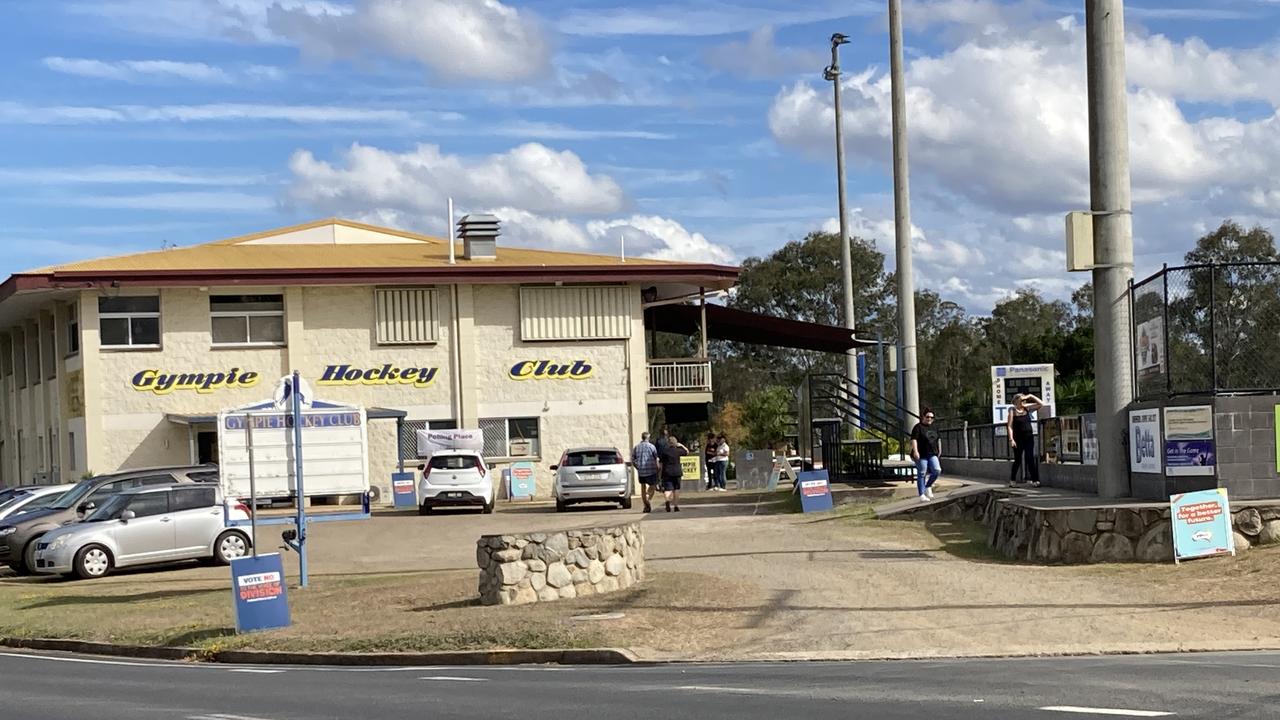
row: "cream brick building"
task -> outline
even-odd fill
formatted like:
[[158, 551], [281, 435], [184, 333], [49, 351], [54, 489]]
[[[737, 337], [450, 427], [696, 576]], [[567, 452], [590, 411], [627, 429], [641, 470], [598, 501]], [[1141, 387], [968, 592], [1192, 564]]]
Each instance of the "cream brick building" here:
[[737, 268], [499, 247], [463, 238], [450, 254], [449, 241], [339, 220], [327, 220], [203, 245], [77, 263], [14, 274], [0, 290], [0, 485], [71, 481], [89, 472], [165, 464], [217, 461], [217, 412], [269, 398], [276, 380], [295, 369], [311, 382], [319, 398], [403, 414], [407, 427], [398, 449], [396, 422], [370, 421], [370, 480], [388, 502], [390, 477], [402, 455], [411, 458], [415, 427], [480, 427], [485, 431], [486, 455], [499, 466], [517, 460], [536, 460], [538, 495], [550, 492], [550, 465], [569, 446], [603, 443], [626, 450], [646, 427], [653, 404], [705, 404], [711, 400], [710, 366], [705, 357], [651, 362], [646, 351], [645, 305], [675, 302], [732, 286]]

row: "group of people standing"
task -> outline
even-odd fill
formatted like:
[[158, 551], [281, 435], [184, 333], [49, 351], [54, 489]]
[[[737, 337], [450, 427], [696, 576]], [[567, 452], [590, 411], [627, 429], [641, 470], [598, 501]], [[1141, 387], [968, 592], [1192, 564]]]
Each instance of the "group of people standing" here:
[[[666, 512], [680, 512], [679, 498], [683, 477], [682, 458], [693, 452], [663, 425], [657, 439], [651, 442], [649, 432], [642, 433], [640, 442], [632, 449], [632, 462], [640, 482], [644, 513], [652, 513], [652, 500], [660, 487], [664, 496]], [[704, 455], [707, 468], [707, 490], [725, 491], [725, 479], [731, 450], [724, 435], [708, 434]]]

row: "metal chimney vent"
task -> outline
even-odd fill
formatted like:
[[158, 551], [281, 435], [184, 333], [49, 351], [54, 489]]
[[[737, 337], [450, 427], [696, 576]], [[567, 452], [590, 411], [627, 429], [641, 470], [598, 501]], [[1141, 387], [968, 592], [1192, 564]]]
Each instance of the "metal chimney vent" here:
[[463, 258], [469, 260], [496, 260], [496, 242], [500, 232], [500, 222], [497, 217], [487, 214], [476, 214], [463, 216], [458, 223], [458, 230], [463, 242], [464, 249]]

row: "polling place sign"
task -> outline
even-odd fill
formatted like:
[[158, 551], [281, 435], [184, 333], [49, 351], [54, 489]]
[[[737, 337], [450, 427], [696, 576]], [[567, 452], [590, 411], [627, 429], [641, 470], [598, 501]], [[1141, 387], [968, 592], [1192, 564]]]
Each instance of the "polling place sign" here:
[[1171, 516], [1174, 543], [1175, 561], [1215, 555], [1235, 554], [1233, 530], [1227, 492], [1224, 487], [1202, 491], [1174, 495], [1170, 498]]
[[823, 470], [799, 472], [796, 490], [800, 495], [803, 513], [827, 511], [833, 509], [833, 501], [830, 488], [828, 471]]

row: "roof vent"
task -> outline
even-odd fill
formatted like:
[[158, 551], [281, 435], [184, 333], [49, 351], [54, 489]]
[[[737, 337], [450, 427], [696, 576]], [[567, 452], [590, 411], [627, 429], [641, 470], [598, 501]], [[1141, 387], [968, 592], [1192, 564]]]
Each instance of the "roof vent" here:
[[496, 260], [496, 240], [500, 233], [498, 217], [487, 214], [470, 214], [462, 217], [458, 223], [459, 234], [463, 242], [463, 258], [469, 260]]

